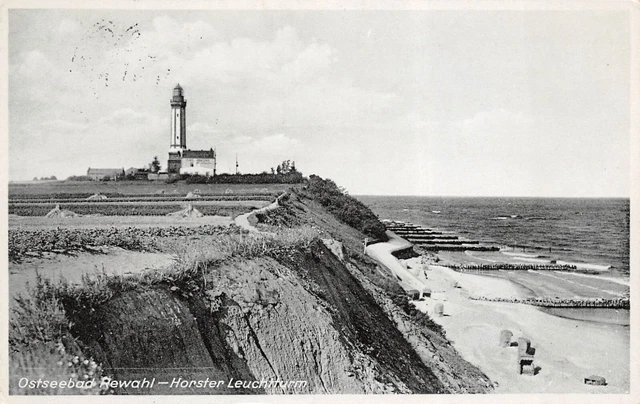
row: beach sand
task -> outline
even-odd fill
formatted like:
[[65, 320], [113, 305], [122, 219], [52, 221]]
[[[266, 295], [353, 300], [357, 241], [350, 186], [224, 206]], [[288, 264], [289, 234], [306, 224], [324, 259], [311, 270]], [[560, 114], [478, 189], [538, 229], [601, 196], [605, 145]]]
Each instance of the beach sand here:
[[[496, 393], [625, 393], [629, 391], [630, 378], [629, 371], [629, 327], [563, 318], [551, 315], [529, 305], [468, 300], [469, 295], [513, 297], [526, 296], [529, 292], [524, 288], [504, 279], [456, 272], [445, 267], [431, 265], [426, 272], [427, 277], [426, 286], [432, 290], [432, 297], [413, 302], [419, 310], [429, 313], [433, 319], [445, 329], [447, 337], [464, 358], [477, 366], [496, 383]], [[513, 341], [522, 336], [530, 339], [535, 352], [534, 365], [538, 369], [535, 376], [517, 374], [517, 347], [500, 348], [498, 343], [500, 332], [506, 328], [514, 333]], [[588, 386], [583, 383], [583, 378], [595, 374], [607, 378], [608, 386]], [[433, 315], [433, 306], [437, 303], [443, 303], [445, 316], [441, 317]], [[417, 271], [421, 270], [420, 259], [405, 260], [407, 265]]]

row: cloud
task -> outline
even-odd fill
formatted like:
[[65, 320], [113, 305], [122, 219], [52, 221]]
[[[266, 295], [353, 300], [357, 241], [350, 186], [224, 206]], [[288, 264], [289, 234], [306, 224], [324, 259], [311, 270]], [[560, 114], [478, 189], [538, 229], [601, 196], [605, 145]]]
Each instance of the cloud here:
[[299, 139], [289, 137], [283, 133], [278, 133], [280, 134], [269, 135], [255, 141], [252, 146], [257, 150], [269, 153], [293, 152], [301, 143]]
[[115, 111], [110, 115], [99, 119], [99, 125], [106, 125], [109, 127], [117, 126], [116, 127], [136, 125], [140, 125], [149, 123], [149, 120], [147, 116], [141, 113], [137, 112], [130, 108], [126, 108], [122, 109], [119, 109]]
[[315, 76], [320, 72], [328, 68], [332, 63], [336, 61], [335, 50], [328, 45], [315, 42], [307, 46], [303, 51], [298, 54], [294, 60], [282, 66], [282, 73], [291, 77], [297, 82], [305, 81]]
[[471, 117], [455, 123], [455, 126], [462, 134], [474, 136], [497, 137], [509, 137], [521, 135], [526, 129], [532, 125], [533, 121], [532, 117], [521, 111], [516, 112], [508, 110], [504, 108], [499, 108], [486, 111], [480, 111]]
[[79, 29], [79, 24], [76, 22], [72, 20], [68, 19], [63, 19], [60, 23], [58, 29], [58, 34], [62, 36], [66, 35], [75, 34]]

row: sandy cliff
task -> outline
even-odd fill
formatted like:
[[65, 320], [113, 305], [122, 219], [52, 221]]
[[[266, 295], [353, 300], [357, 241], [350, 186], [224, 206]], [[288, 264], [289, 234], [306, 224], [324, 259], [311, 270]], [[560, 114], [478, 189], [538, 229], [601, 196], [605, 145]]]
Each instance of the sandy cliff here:
[[[319, 205], [302, 197], [294, 196], [280, 212], [290, 223], [303, 224], [317, 230], [324, 240], [317, 239], [308, 245], [267, 256], [228, 259], [220, 264], [204, 266], [195, 286], [188, 290], [161, 284], [117, 293], [96, 308], [68, 312], [77, 325], [74, 329], [83, 349], [104, 364], [105, 370], [117, 379], [156, 378], [155, 387], [147, 389], [119, 388], [115, 392], [128, 394], [240, 394], [289, 393], [479, 393], [492, 391], [489, 379], [475, 367], [462, 359], [443, 335], [420, 324], [405, 313], [392, 299], [403, 293], [390, 273], [362, 253], [364, 235], [337, 220]], [[256, 388], [229, 388], [227, 383], [230, 379], [248, 381], [274, 380], [307, 382], [293, 387], [271, 386]], [[157, 383], [178, 377], [187, 380], [224, 380], [223, 384], [214, 388], [194, 385], [180, 389]]]

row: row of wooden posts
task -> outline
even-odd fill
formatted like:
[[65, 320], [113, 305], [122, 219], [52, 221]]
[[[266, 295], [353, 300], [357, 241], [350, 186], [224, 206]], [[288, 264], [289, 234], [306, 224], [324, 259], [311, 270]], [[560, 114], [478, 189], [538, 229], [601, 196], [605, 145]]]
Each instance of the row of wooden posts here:
[[559, 264], [517, 264], [499, 263], [497, 264], [463, 264], [447, 265], [447, 267], [460, 272], [478, 271], [497, 270], [543, 270], [566, 271], [573, 271], [577, 270], [577, 265]]
[[580, 299], [570, 298], [566, 299], [550, 298], [523, 298], [483, 297], [470, 296], [469, 300], [515, 303], [527, 304], [540, 307], [576, 308], [603, 308], [630, 309], [630, 300], [626, 297], [611, 299], [600, 298], [594, 299]]

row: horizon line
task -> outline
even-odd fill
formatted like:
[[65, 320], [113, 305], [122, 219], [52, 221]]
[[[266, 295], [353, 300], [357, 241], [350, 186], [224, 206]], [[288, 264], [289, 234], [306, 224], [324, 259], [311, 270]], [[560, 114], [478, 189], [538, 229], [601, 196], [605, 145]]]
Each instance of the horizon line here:
[[348, 194], [355, 197], [359, 196], [370, 197], [417, 197], [450, 198], [540, 198], [553, 199], [551, 198], [562, 199], [630, 199], [630, 196], [542, 196], [520, 195], [427, 195], [405, 194], [352, 194]]

